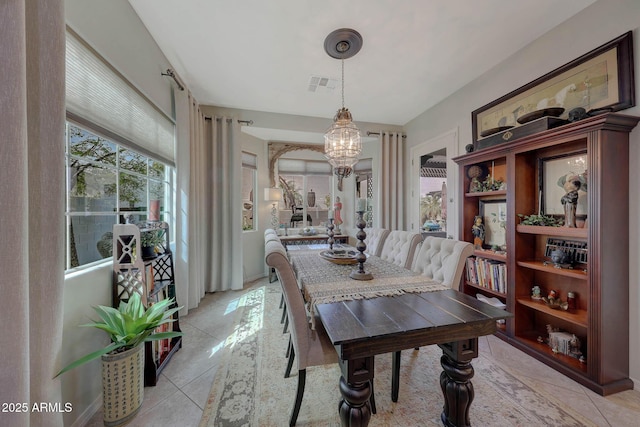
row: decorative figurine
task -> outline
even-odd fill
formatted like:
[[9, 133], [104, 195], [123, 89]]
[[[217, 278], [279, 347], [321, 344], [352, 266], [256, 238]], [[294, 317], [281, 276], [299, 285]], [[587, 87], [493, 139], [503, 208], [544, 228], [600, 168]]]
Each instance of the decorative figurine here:
[[[549, 256], [555, 268], [569, 268], [569, 269], [573, 268], [571, 261], [571, 257], [566, 252], [561, 249], [554, 249]], [[546, 265], [550, 262], [546, 261], [543, 263]]]
[[483, 218], [480, 216], [475, 216], [474, 223], [472, 227], [472, 233], [474, 237], [474, 247], [477, 249], [482, 249], [485, 237], [485, 230], [483, 222]]
[[334, 216], [335, 231], [336, 235], [341, 233], [340, 226], [343, 222], [341, 215], [342, 204], [341, 200], [339, 196], [338, 195], [335, 199], [334, 208], [334, 212], [335, 218]]
[[576, 228], [576, 211], [579, 197], [578, 190], [586, 191], [587, 184], [585, 174], [578, 174], [570, 173], [559, 178], [557, 184], [567, 192], [560, 200], [563, 206], [565, 215], [565, 225], [568, 227]]
[[541, 298], [541, 291], [540, 287], [536, 285], [532, 289], [532, 293], [531, 298], [535, 300], [540, 300]]

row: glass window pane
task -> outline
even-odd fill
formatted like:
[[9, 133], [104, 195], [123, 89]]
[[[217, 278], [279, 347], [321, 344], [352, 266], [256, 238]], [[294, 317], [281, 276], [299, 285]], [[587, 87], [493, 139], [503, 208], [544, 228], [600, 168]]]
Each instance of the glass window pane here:
[[279, 221], [287, 226], [293, 226], [291, 221], [298, 218], [293, 216], [298, 212], [302, 218], [303, 198], [302, 194], [304, 183], [304, 176], [300, 175], [279, 175], [280, 187], [283, 191], [283, 198], [279, 204]]
[[254, 230], [253, 222], [255, 209], [254, 197], [255, 183], [255, 170], [250, 168], [242, 167], [242, 201], [243, 205], [242, 212], [242, 226], [244, 231], [250, 230]]
[[97, 165], [71, 158], [69, 162], [68, 172], [69, 176], [69, 212], [114, 212], [116, 208], [115, 194], [116, 175], [115, 170]]
[[115, 167], [116, 163], [116, 144], [95, 135], [85, 130], [69, 124], [69, 155], [92, 161], [99, 164], [109, 165]]
[[147, 157], [133, 151], [124, 148], [120, 148], [119, 154], [120, 168], [143, 175], [147, 175]]
[[67, 234], [70, 247], [70, 257], [69, 266], [72, 268], [112, 256], [111, 245], [112, 247], [112, 230], [117, 218], [117, 215], [92, 215], [90, 216], [72, 216]]
[[149, 210], [149, 220], [164, 220], [165, 200], [165, 189], [166, 185], [163, 181], [149, 180], [149, 199], [150, 203]]
[[315, 175], [308, 175], [306, 178], [306, 185], [307, 191], [305, 196], [307, 207], [307, 213], [312, 219], [312, 225], [325, 226], [328, 219], [328, 210], [333, 208], [333, 202], [331, 199], [331, 191], [330, 186], [331, 182], [331, 178], [327, 176]]
[[446, 231], [446, 199], [443, 199], [443, 192], [446, 188], [446, 178], [426, 177], [420, 177], [420, 223], [424, 231]]
[[147, 191], [147, 180], [148, 179], [124, 172], [120, 172], [119, 177], [119, 198], [121, 211], [146, 211]]
[[155, 178], [161, 180], [165, 180], [165, 171], [166, 167], [163, 163], [156, 161], [152, 159], [149, 159], [149, 177], [151, 178]]

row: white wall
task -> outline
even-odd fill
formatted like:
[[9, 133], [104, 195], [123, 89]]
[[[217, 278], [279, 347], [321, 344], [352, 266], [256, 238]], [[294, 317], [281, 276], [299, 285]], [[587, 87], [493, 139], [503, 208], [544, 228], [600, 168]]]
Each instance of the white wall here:
[[[111, 305], [112, 264], [108, 262], [82, 272], [70, 274], [65, 277], [63, 307], [63, 333], [61, 346], [62, 350], [60, 363], [62, 367], [85, 355], [108, 345], [109, 341], [108, 335], [93, 328], [82, 328], [78, 325], [89, 323], [90, 319], [98, 318], [91, 307], [99, 305]], [[101, 395], [102, 391], [101, 368], [100, 360], [96, 360], [67, 372], [61, 376], [62, 392], [62, 402], [70, 402], [73, 406], [73, 411], [63, 414], [65, 425], [71, 425], [79, 418], [88, 420], [102, 404]]]
[[[476, 109], [573, 60], [630, 30], [634, 31], [634, 47], [636, 94], [636, 103], [640, 103], [640, 0], [600, 0], [541, 37], [453, 95], [408, 123], [405, 127], [409, 147], [422, 143], [453, 128], [459, 128], [459, 152], [464, 154], [464, 146], [472, 142], [471, 112]], [[640, 358], [636, 357], [640, 352], [640, 262], [640, 228], [637, 220], [640, 216], [640, 170], [640, 125], [630, 134], [630, 188], [635, 190], [630, 193], [630, 245], [629, 249], [630, 263], [630, 375], [638, 386], [640, 379]], [[640, 106], [623, 111], [626, 115], [640, 115]]]

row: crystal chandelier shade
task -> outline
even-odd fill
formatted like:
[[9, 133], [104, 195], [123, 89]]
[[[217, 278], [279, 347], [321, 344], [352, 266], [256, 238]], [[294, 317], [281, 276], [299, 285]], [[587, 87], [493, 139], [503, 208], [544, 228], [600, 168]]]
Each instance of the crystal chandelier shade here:
[[325, 156], [334, 168], [345, 167], [352, 168], [358, 161], [358, 157], [362, 150], [361, 132], [352, 121], [351, 115], [347, 109], [343, 107], [336, 114], [333, 125], [328, 129], [324, 136], [325, 140]]

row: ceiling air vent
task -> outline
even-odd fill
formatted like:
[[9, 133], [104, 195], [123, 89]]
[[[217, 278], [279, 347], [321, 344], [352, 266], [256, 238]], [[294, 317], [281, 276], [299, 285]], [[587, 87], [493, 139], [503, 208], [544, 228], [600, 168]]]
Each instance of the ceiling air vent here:
[[323, 93], [329, 93], [336, 89], [339, 83], [337, 79], [327, 77], [315, 76], [311, 76], [309, 83], [308, 89], [310, 92]]

